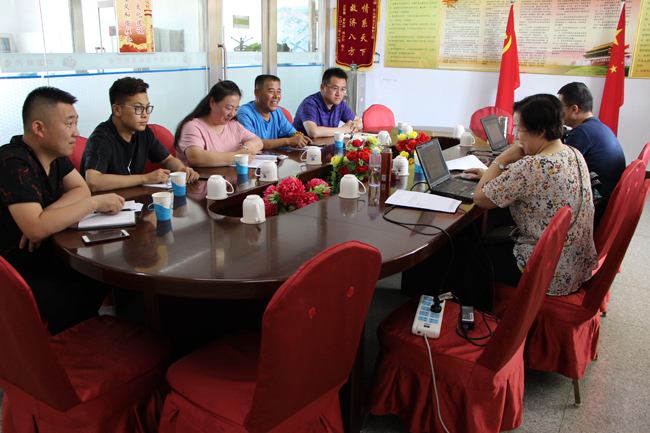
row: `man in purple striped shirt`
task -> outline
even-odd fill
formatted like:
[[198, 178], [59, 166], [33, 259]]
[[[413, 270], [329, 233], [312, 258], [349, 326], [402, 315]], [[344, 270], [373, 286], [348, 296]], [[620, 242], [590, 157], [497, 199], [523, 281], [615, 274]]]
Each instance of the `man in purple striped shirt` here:
[[[347, 92], [347, 75], [345, 71], [339, 68], [332, 68], [325, 71], [323, 75], [320, 91], [305, 98], [298, 108], [293, 123], [295, 129], [313, 138], [333, 136], [335, 132], [353, 133], [362, 131], [363, 127], [361, 119], [355, 115], [343, 100], [344, 96]], [[339, 122], [345, 123], [339, 127]]]

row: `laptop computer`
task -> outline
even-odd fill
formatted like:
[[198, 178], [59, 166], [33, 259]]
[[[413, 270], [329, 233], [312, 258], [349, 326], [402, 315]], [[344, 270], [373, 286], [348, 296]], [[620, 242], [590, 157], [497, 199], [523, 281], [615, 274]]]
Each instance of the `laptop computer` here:
[[493, 155], [499, 155], [508, 148], [508, 144], [500, 125], [497, 115], [491, 115], [480, 119], [484, 130], [488, 139]]
[[416, 146], [417, 154], [426, 180], [432, 193], [464, 201], [472, 201], [477, 183], [461, 179], [452, 178], [442, 152], [438, 139], [435, 138], [427, 142]]

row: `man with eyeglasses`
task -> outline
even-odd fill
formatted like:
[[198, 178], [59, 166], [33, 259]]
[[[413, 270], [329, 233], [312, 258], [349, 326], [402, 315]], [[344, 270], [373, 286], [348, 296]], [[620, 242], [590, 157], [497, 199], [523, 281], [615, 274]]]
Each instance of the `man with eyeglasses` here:
[[598, 173], [598, 178], [602, 184], [601, 194], [605, 197], [609, 196], [615, 187], [626, 167], [625, 156], [621, 145], [613, 131], [592, 114], [593, 104], [593, 97], [585, 83], [573, 82], [562, 87], [558, 92], [558, 96], [565, 108], [564, 125], [572, 128], [565, 136], [565, 144], [572, 146], [581, 152], [586, 162], [590, 172]]
[[[362, 121], [352, 111], [343, 100], [347, 90], [347, 75], [345, 71], [339, 68], [331, 68], [324, 72], [319, 92], [305, 98], [298, 108], [293, 124], [297, 131], [304, 133], [312, 138], [333, 136], [336, 132], [353, 133], [362, 131], [363, 127]], [[339, 127], [340, 122], [345, 123]]]
[[[114, 82], [109, 91], [112, 113], [109, 119], [97, 126], [88, 139], [81, 164], [81, 172], [92, 192], [110, 190], [140, 185], [167, 182], [170, 172], [186, 172], [188, 183], [197, 180], [199, 176], [192, 168], [186, 166], [178, 159], [172, 156], [156, 137], [147, 124], [154, 107], [149, 102], [147, 91], [149, 85], [142, 80], [131, 77], [125, 77]], [[166, 167], [146, 174], [142, 174], [148, 160]]]

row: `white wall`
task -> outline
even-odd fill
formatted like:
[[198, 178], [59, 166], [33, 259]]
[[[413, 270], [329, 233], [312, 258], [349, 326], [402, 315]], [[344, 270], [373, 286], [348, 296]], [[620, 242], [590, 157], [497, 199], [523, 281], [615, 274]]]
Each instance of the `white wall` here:
[[[394, 112], [396, 121], [405, 121], [412, 125], [452, 127], [457, 124], [463, 124], [468, 127], [471, 115], [478, 109], [495, 104], [498, 79], [498, 73], [420, 69], [388, 68], [383, 67], [385, 39], [385, 19], [379, 23], [377, 50], [381, 56], [381, 62], [366, 74], [366, 108], [375, 103], [388, 106]], [[625, 104], [621, 107], [618, 134], [619, 139], [625, 151], [628, 163], [637, 158], [639, 153], [646, 142], [650, 141], [650, 79], [640, 79], [626, 78], [625, 83]], [[519, 100], [529, 95], [539, 93], [548, 93], [555, 94], [564, 84], [574, 81], [584, 82], [591, 90], [594, 96], [594, 114], [598, 115], [605, 79], [600, 77], [584, 77], [538, 74], [521, 74], [520, 80], [521, 86], [515, 91], [515, 100]], [[397, 78], [397, 88], [389, 88], [381, 78]], [[386, 0], [382, 0], [382, 17], [386, 17]], [[334, 51], [333, 30], [330, 35]]]

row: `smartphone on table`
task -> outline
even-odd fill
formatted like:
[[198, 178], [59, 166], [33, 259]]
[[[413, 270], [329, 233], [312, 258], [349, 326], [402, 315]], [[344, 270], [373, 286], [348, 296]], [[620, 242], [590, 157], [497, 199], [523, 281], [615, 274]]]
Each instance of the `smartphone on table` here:
[[117, 239], [123, 239], [129, 237], [129, 233], [125, 230], [114, 230], [92, 233], [87, 234], [82, 236], [84, 243], [94, 243]]

